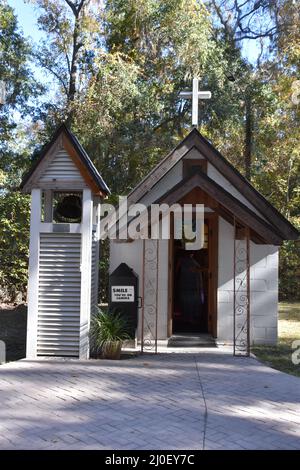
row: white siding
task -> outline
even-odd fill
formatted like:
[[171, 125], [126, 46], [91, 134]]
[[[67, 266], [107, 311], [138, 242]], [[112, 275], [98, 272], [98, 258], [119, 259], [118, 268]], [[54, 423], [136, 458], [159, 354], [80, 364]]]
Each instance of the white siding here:
[[37, 355], [78, 356], [79, 351], [81, 274], [80, 269], [80, 248], [81, 238], [80, 234], [64, 234], [49, 233], [40, 235], [39, 282]]
[[77, 167], [71, 158], [65, 150], [59, 150], [55, 156], [44, 171], [39, 179], [40, 182], [47, 182], [55, 180], [61, 180], [84, 181]]

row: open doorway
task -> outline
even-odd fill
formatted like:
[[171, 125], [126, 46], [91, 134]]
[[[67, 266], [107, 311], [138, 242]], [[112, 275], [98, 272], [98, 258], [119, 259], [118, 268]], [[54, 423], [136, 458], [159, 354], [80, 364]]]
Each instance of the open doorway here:
[[169, 317], [168, 336], [177, 335], [182, 333], [186, 334], [190, 333], [195, 334], [208, 333], [216, 338], [217, 312], [217, 251], [218, 229], [217, 218], [214, 216], [205, 218], [205, 242], [202, 250], [186, 250], [180, 240], [170, 240], [169, 259]]
[[174, 290], [173, 333], [208, 333], [208, 227], [206, 222], [205, 227], [205, 238], [204, 247], [200, 250], [194, 251], [185, 249], [179, 240], [174, 240]]

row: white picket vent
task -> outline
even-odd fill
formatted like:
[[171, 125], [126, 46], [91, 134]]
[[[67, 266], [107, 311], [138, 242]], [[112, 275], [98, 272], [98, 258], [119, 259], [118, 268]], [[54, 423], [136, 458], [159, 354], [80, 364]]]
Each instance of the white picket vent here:
[[40, 178], [40, 182], [47, 182], [60, 179], [65, 180], [69, 179], [73, 181], [83, 181], [82, 176], [71, 158], [65, 150], [61, 150], [57, 152], [54, 158], [42, 174]]
[[79, 356], [80, 312], [80, 298], [81, 284], [80, 261], [81, 234], [40, 233], [39, 267], [39, 293], [37, 355]]

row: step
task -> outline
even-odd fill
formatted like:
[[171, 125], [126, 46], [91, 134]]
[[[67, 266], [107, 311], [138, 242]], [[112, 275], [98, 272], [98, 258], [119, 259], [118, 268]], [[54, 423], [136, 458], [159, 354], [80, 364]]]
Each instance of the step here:
[[216, 343], [214, 339], [208, 334], [201, 334], [197, 335], [193, 334], [174, 334], [169, 338], [168, 343], [168, 347], [176, 348], [177, 347], [185, 348], [210, 347], [216, 347]]

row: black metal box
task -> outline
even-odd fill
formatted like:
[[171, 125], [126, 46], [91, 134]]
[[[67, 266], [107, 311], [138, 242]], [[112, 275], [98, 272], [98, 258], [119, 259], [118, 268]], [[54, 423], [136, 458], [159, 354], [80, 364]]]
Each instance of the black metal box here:
[[109, 311], [113, 312], [118, 312], [124, 316], [128, 325], [128, 332], [131, 338], [134, 338], [138, 322], [138, 277], [134, 271], [126, 263], [122, 263], [109, 275]]

